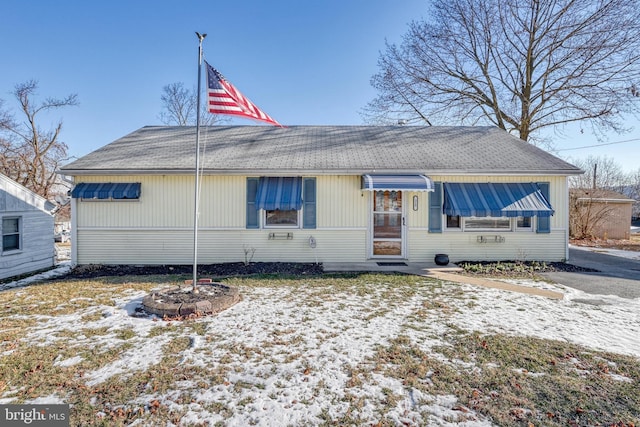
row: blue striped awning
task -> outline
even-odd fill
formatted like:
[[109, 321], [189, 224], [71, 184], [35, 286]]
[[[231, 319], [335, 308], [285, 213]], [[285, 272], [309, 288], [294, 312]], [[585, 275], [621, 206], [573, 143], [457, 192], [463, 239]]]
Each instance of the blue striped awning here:
[[433, 181], [428, 177], [421, 175], [362, 175], [362, 189], [375, 191], [382, 190], [386, 190], [425, 191], [434, 191]]
[[302, 177], [261, 177], [258, 184], [258, 188], [256, 196], [256, 208], [268, 210], [300, 210], [302, 206]]
[[71, 193], [71, 197], [85, 199], [139, 199], [141, 190], [141, 183], [78, 183], [73, 189]]
[[537, 185], [533, 183], [444, 183], [445, 198], [444, 203], [444, 213], [451, 216], [500, 217], [530, 217], [535, 216], [548, 217], [554, 214], [554, 210]]

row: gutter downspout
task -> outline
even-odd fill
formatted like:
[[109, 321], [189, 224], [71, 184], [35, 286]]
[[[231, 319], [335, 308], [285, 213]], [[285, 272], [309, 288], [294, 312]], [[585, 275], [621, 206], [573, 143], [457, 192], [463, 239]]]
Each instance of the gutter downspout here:
[[[77, 199], [70, 197], [71, 211], [71, 266], [73, 267], [77, 266], [78, 260], [77, 255], [78, 251], [77, 249], [78, 245], [77, 234]], [[63, 181], [71, 185], [71, 189], [75, 183], [74, 177], [69, 178], [67, 175], [62, 174], [61, 176]]]
[[75, 198], [72, 198], [71, 201], [71, 266], [74, 267], [78, 265], [78, 259], [77, 255], [78, 251], [77, 226], [77, 202]]

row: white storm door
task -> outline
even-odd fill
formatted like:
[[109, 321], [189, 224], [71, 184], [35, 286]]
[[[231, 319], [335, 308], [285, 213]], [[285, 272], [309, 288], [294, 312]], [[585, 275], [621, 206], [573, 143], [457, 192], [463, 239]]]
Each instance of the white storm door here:
[[404, 256], [404, 237], [405, 233], [404, 220], [404, 213], [402, 191], [373, 191], [373, 203], [371, 227], [371, 240], [372, 244], [371, 253], [372, 257], [401, 258]]

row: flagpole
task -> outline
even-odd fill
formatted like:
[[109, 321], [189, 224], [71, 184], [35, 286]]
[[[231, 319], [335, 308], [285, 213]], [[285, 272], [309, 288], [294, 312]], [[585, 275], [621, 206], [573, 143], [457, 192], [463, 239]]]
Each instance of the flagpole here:
[[207, 34], [196, 33], [199, 40], [198, 59], [197, 99], [196, 116], [196, 138], [195, 169], [194, 211], [193, 254], [193, 268], [192, 291], [194, 293], [198, 293], [197, 284], [197, 263], [198, 241], [198, 228], [199, 206], [199, 164], [200, 146], [199, 142], [200, 124], [201, 83], [202, 53], [202, 43]]

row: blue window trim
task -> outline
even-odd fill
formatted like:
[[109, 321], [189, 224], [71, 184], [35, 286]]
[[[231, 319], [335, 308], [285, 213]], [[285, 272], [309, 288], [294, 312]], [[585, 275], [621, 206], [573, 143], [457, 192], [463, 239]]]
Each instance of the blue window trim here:
[[434, 182], [434, 191], [429, 193], [429, 233], [442, 233], [442, 228], [443, 199], [442, 194], [443, 196], [442, 182]]
[[[306, 229], [315, 229], [317, 222], [317, 213], [316, 208], [317, 204], [316, 177], [306, 177], [300, 178], [302, 195], [300, 205], [297, 210], [302, 210], [301, 228]], [[260, 184], [265, 177], [247, 177], [246, 210], [246, 229], [257, 229], [261, 228], [260, 219], [260, 207], [258, 203]], [[297, 203], [290, 207], [297, 207]], [[274, 210], [272, 209], [263, 209], [266, 210]], [[289, 207], [284, 205], [281, 207]]]

